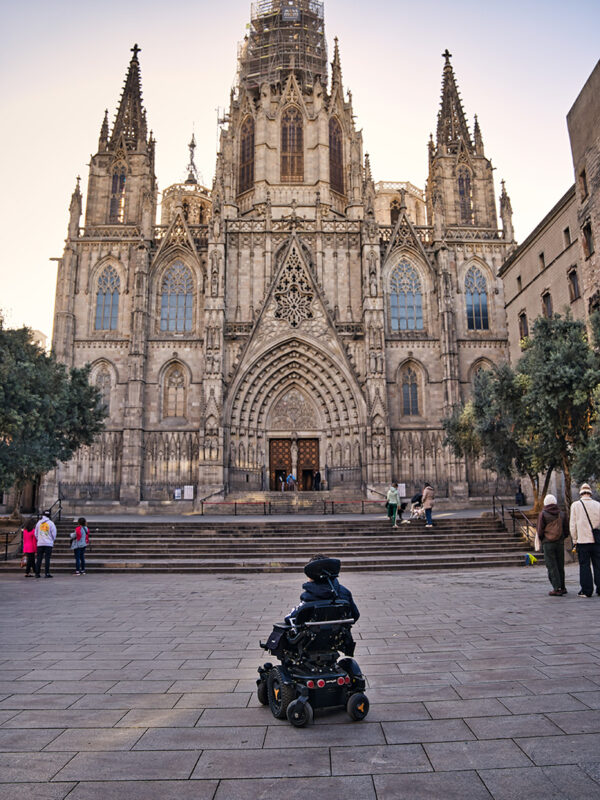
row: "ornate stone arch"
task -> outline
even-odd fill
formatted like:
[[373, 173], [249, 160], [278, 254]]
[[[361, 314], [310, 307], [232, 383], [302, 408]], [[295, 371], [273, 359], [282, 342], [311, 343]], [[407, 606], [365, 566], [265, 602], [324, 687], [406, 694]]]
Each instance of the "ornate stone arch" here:
[[174, 358], [166, 362], [160, 370], [158, 383], [160, 420], [177, 419], [187, 420], [189, 407], [189, 394], [191, 382], [191, 372], [189, 368], [183, 361]]
[[401, 418], [422, 417], [427, 416], [427, 393], [426, 388], [429, 383], [429, 375], [427, 369], [421, 362], [409, 357], [399, 364], [396, 374], [396, 403]]
[[[422, 257], [406, 246], [395, 250], [391, 253], [383, 266], [382, 273], [386, 300], [385, 307], [386, 329], [391, 333], [399, 333], [413, 331], [426, 331], [431, 329], [430, 306], [426, 299], [430, 295], [433, 288], [433, 279], [429, 265], [424, 263]], [[415, 327], [402, 329], [399, 322], [397, 328], [394, 327], [394, 318], [399, 319], [403, 308], [405, 312], [404, 316], [408, 319], [412, 318]], [[415, 288], [420, 296], [419, 305], [420, 313], [405, 313], [411, 309], [411, 303], [415, 306]], [[421, 327], [417, 326], [420, 317]], [[413, 294], [411, 299], [411, 289]]]
[[[124, 302], [123, 298], [127, 293], [127, 271], [123, 263], [118, 259], [112, 256], [106, 256], [98, 261], [89, 272], [86, 293], [90, 298], [88, 323], [90, 334], [114, 335], [116, 331], [123, 330], [124, 313]], [[98, 296], [101, 291], [107, 291], [111, 286], [117, 290], [116, 307], [113, 300], [110, 307], [100, 309], [100, 313], [103, 317], [106, 310], [114, 321], [114, 327], [112, 323], [106, 327], [97, 327], [97, 319], [99, 312], [98, 304], [99, 300]], [[116, 315], [110, 314], [116, 308]]]
[[288, 104], [282, 109], [280, 119], [280, 179], [282, 183], [302, 183], [304, 179], [304, 160], [305, 138], [304, 129], [305, 119], [301, 108], [295, 104]]
[[118, 380], [118, 374], [116, 368], [112, 362], [105, 358], [101, 358], [94, 362], [91, 367], [89, 382], [99, 390], [102, 398], [102, 404], [106, 409], [109, 417], [111, 413], [111, 403]]
[[[201, 315], [200, 301], [203, 294], [203, 279], [204, 271], [201, 264], [184, 248], [175, 247], [169, 249], [152, 268], [151, 275], [151, 301], [155, 316], [154, 333], [161, 335], [171, 335], [175, 333], [192, 335], [196, 332]], [[175, 283], [167, 288], [171, 293], [177, 286], [178, 278], [183, 278], [183, 283], [180, 279], [181, 289], [186, 289], [185, 272], [191, 279], [191, 319], [187, 326], [183, 325], [184, 330], [168, 330], [169, 323], [164, 323], [163, 293], [166, 288], [165, 284], [168, 278], [175, 271], [182, 274], [175, 276]], [[185, 318], [185, 304], [184, 306], [184, 320]]]
[[493, 326], [492, 322], [493, 312], [493, 298], [495, 283], [495, 278], [488, 264], [479, 258], [470, 258], [460, 269], [460, 287], [465, 299], [466, 327], [470, 330], [490, 330]]

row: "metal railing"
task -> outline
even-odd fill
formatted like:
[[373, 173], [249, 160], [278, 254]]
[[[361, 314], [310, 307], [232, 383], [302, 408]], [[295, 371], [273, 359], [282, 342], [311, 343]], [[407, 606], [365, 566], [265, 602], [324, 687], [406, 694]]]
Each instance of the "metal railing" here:
[[385, 500], [321, 500], [313, 499], [309, 500], [307, 505], [297, 502], [297, 495], [288, 499], [285, 494], [280, 501], [269, 500], [257, 501], [226, 501], [210, 502], [204, 500], [200, 502], [200, 515], [230, 515], [237, 516], [241, 514], [268, 516], [281, 513], [334, 515], [341, 513], [349, 513], [361, 515], [383, 511]]

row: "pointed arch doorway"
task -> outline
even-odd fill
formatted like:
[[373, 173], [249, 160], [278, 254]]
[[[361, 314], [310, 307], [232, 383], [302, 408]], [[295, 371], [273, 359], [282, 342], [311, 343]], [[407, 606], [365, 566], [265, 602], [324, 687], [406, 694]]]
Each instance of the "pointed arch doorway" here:
[[315, 488], [314, 481], [316, 473], [320, 471], [319, 462], [319, 438], [296, 438], [291, 436], [287, 438], [272, 438], [269, 442], [269, 474], [270, 484], [269, 488], [273, 491], [280, 491], [290, 473], [294, 475], [297, 481], [298, 488], [302, 491], [310, 491]]

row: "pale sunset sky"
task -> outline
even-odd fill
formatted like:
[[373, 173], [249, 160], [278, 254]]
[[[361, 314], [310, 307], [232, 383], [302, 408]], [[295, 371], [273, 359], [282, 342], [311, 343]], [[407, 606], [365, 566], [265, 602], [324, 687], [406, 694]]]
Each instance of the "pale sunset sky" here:
[[[113, 120], [134, 42], [139, 43], [143, 93], [149, 124], [157, 141], [157, 175], [160, 190], [185, 178], [187, 146], [193, 129], [197, 140], [196, 162], [207, 186], [212, 184], [217, 142], [217, 108], [227, 106], [236, 68], [237, 43], [243, 38], [251, 14], [248, 0], [207, 1], [99, 0], [25, 0], [3, 4], [0, 65], [3, 113], [0, 134], [1, 217], [4, 237], [0, 265], [0, 306], [10, 327], [25, 324], [51, 336], [56, 274], [54, 258], [62, 254], [68, 219], [68, 206], [78, 173], [85, 199], [89, 156], [95, 152], [105, 107]], [[504, 4], [469, 0], [412, 2], [373, 0], [325, 0], [325, 25], [331, 61], [334, 35], [339, 37], [344, 85], [352, 90], [357, 126], [363, 129], [365, 151], [369, 151], [375, 180], [407, 180], [422, 188], [427, 177], [427, 140], [437, 124], [444, 50], [448, 47], [470, 126], [477, 112], [487, 153], [495, 166], [496, 188], [503, 177], [512, 200], [516, 237], [521, 242], [574, 181], [565, 116], [599, 58], [600, 3], [595, 0], [505, 0]]]

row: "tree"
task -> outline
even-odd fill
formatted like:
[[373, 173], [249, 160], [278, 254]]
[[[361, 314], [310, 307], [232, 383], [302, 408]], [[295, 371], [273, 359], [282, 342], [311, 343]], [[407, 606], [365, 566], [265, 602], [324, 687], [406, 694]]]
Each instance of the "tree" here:
[[27, 481], [32, 481], [72, 456], [80, 446], [91, 444], [96, 435], [104, 428], [103, 420], [106, 415], [97, 389], [88, 383], [89, 367], [68, 369], [34, 343], [29, 329], [5, 329], [0, 318], [0, 486], [4, 488], [16, 487], [16, 507], [18, 511], [23, 487]]

